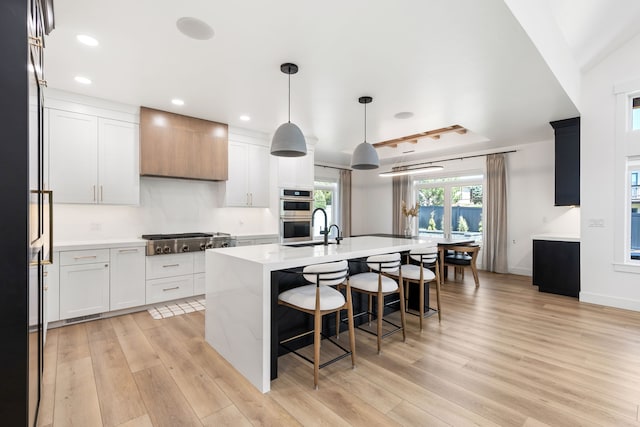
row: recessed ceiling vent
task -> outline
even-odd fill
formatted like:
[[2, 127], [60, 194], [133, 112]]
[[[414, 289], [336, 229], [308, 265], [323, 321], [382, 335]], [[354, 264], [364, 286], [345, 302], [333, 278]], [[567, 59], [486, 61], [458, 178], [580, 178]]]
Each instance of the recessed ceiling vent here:
[[211, 39], [214, 35], [214, 31], [212, 27], [203, 21], [196, 18], [190, 17], [183, 17], [177, 20], [176, 25], [179, 31], [186, 36], [196, 40], [207, 40]]

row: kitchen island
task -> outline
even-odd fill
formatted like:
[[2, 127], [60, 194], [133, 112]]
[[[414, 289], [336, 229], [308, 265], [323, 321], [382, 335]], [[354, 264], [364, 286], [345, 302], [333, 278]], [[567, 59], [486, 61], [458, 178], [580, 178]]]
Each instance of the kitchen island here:
[[379, 254], [407, 251], [431, 243], [437, 243], [436, 239], [411, 239], [365, 236], [343, 239], [340, 245], [335, 244], [298, 247], [274, 244], [206, 250], [206, 304], [205, 337], [207, 342], [263, 393], [270, 391], [271, 371], [271, 331], [278, 325], [272, 325], [272, 273], [286, 269], [327, 262], [358, 258]]

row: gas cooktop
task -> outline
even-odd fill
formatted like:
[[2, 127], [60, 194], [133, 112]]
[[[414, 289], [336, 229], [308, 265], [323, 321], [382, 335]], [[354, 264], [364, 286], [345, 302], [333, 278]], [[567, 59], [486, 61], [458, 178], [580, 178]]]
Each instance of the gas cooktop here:
[[195, 251], [202, 251], [206, 249], [235, 246], [237, 240], [229, 234], [220, 232], [210, 233], [194, 232], [196, 233], [158, 234], [141, 235], [143, 239], [148, 240], [146, 252], [147, 256], [177, 253], [185, 253]]

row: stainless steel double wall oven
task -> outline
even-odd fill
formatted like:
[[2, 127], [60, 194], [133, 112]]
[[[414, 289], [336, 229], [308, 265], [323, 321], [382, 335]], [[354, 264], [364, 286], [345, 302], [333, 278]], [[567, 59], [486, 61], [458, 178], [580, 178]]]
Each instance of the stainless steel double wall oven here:
[[311, 240], [313, 238], [312, 215], [314, 202], [312, 190], [281, 189], [280, 198], [280, 237], [283, 243]]

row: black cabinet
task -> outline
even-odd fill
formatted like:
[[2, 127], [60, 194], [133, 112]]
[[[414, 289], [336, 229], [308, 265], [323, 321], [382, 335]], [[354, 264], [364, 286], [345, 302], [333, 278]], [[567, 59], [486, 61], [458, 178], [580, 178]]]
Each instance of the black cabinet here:
[[578, 117], [558, 121], [550, 122], [555, 131], [555, 206], [576, 206], [580, 205], [580, 118]]
[[533, 284], [539, 286], [539, 291], [575, 297], [579, 297], [580, 285], [580, 242], [575, 242], [544, 240], [533, 240]]

